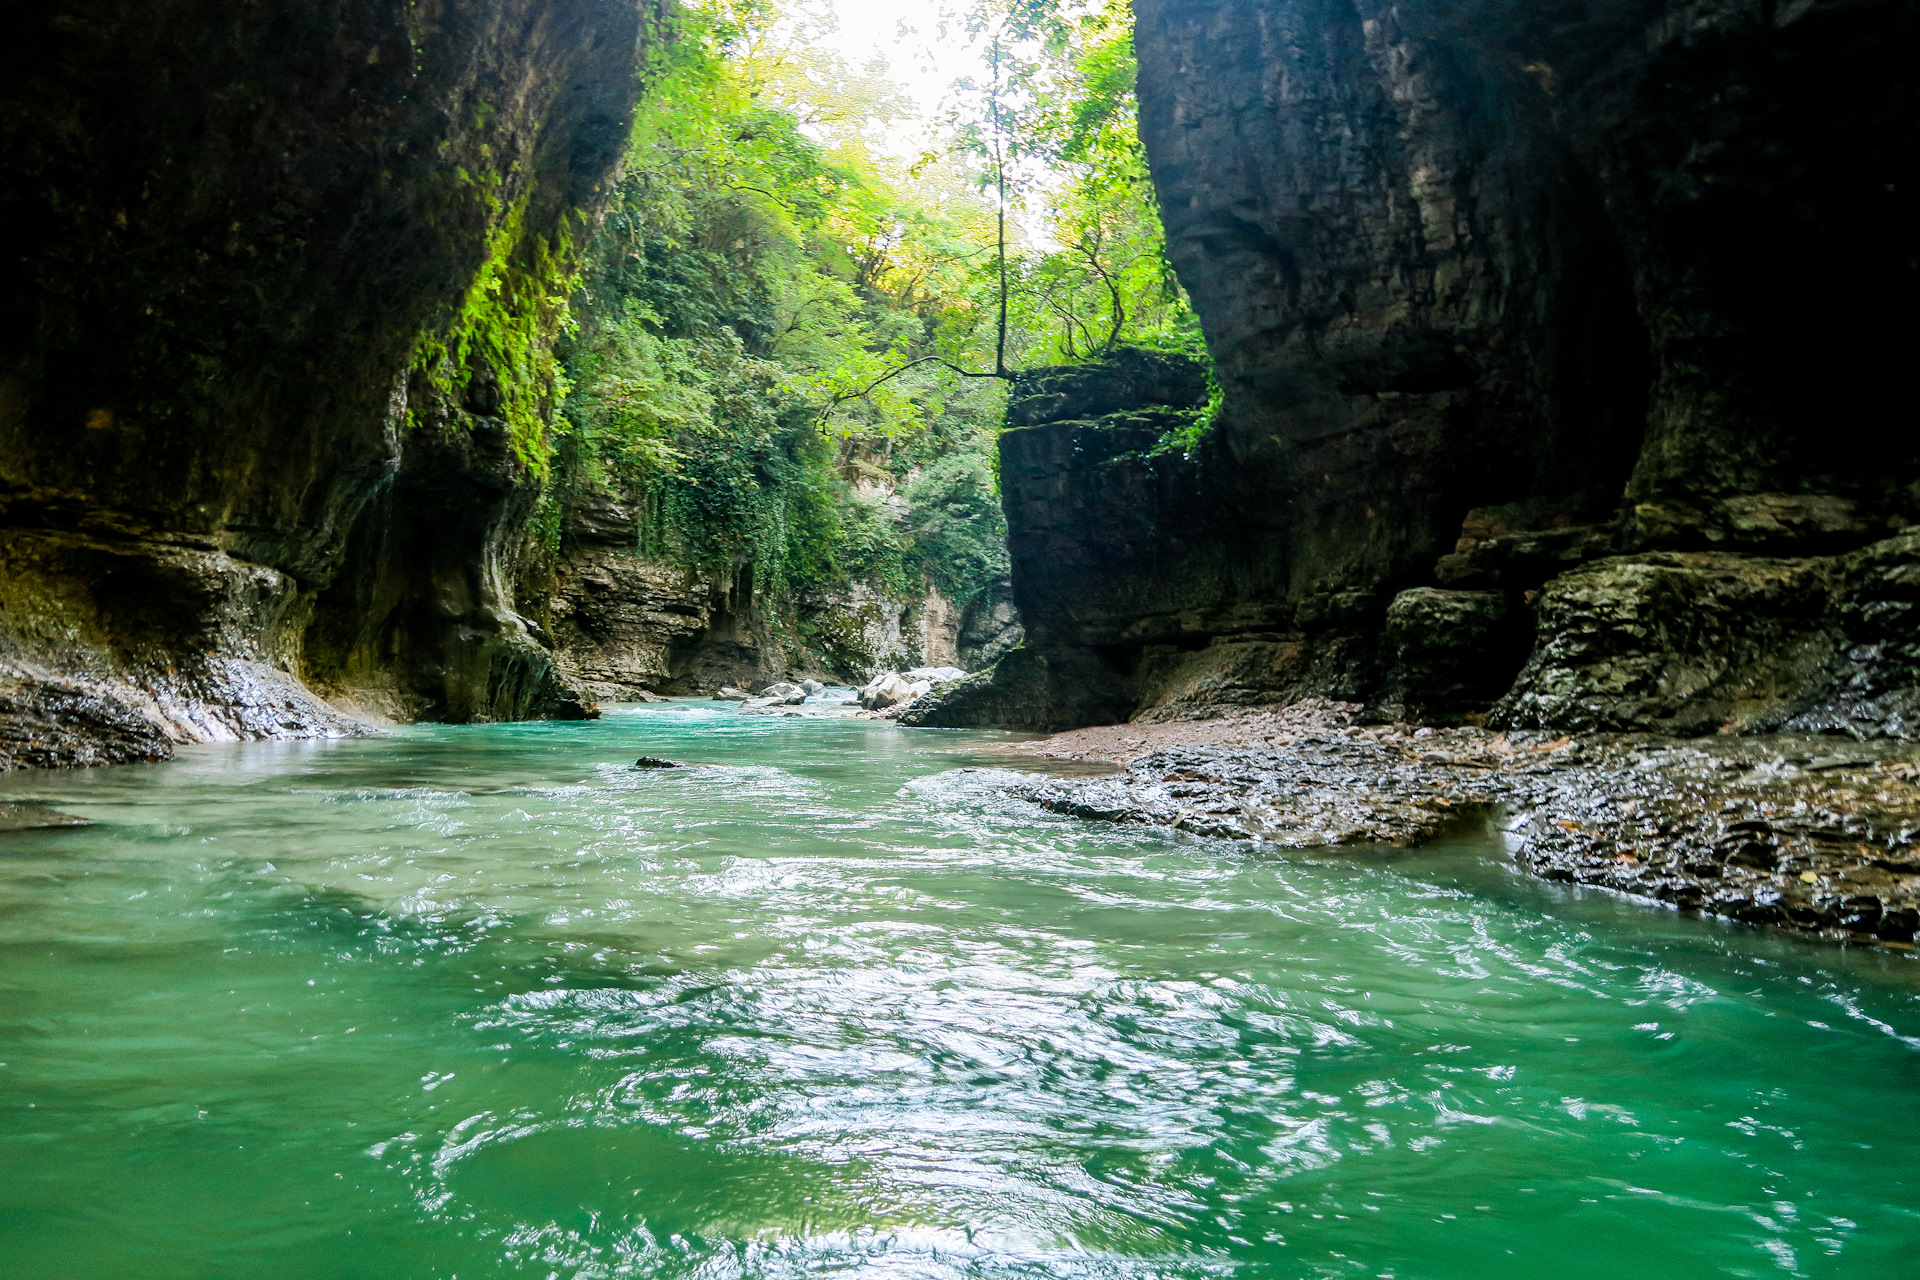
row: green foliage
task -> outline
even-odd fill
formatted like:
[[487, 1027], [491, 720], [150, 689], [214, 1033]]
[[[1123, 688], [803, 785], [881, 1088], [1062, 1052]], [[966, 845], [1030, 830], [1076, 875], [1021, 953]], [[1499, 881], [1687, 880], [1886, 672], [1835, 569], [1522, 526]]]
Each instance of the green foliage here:
[[996, 43], [996, 83], [975, 91], [975, 120], [957, 122], [953, 149], [904, 165], [877, 148], [874, 134], [905, 111], [901, 94], [877, 69], [855, 70], [820, 50], [769, 0], [712, 0], [684, 11], [677, 39], [659, 49], [623, 179], [588, 259], [566, 349], [565, 462], [573, 479], [612, 483], [641, 505], [644, 553], [716, 573], [747, 562], [774, 593], [862, 584], [905, 597], [929, 580], [960, 605], [1007, 572], [1004, 526], [995, 485], [995, 437], [1007, 393], [1000, 368], [1088, 358], [1121, 343], [1193, 346], [1196, 331], [1170, 271], [1133, 122], [1133, 58], [1121, 0], [1064, 8], [1055, 0], [1000, 0], [977, 11], [973, 30]]
[[1122, 0], [978, 0], [968, 24], [985, 48], [991, 74], [968, 87], [955, 137], [982, 165], [980, 180], [1016, 219], [1036, 223], [1038, 234], [1006, 247], [1008, 347], [1016, 364], [1072, 363], [1110, 353], [1122, 344], [1205, 354], [1198, 324], [1166, 258], [1164, 234], [1137, 127], [1130, 7]]
[[991, 454], [969, 451], [948, 453], [908, 483], [905, 493], [912, 539], [911, 559], [952, 600], [966, 602], [1009, 571], [1005, 526], [1000, 507]]
[[1152, 450], [1152, 454], [1190, 453], [1198, 446], [1201, 440], [1213, 427], [1223, 402], [1223, 390], [1215, 377], [1209, 372], [1208, 381], [1209, 398], [1205, 407], [1193, 414], [1180, 426], [1165, 432]]

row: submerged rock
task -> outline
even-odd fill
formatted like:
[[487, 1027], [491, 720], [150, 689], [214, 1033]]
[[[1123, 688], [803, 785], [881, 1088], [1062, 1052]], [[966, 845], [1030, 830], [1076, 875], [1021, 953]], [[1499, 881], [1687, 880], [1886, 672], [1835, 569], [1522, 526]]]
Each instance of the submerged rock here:
[[654, 770], [663, 769], [676, 769], [688, 767], [680, 762], [658, 757], [648, 756], [641, 756], [632, 767], [638, 769]]
[[18, 831], [94, 826], [93, 820], [65, 813], [44, 805], [32, 802], [0, 802], [0, 834]]

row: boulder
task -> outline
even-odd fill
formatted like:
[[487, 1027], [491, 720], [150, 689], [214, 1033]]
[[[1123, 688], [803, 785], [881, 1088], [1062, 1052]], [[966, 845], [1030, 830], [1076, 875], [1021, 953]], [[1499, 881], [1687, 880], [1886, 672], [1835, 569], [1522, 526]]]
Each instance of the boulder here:
[[796, 706], [804, 703], [807, 696], [805, 689], [800, 685], [788, 682], [780, 682], [766, 686], [748, 701], [748, 706]]
[[1390, 676], [1383, 710], [1394, 718], [1451, 724], [1482, 714], [1507, 691], [1527, 661], [1533, 640], [1533, 617], [1516, 596], [1496, 591], [1445, 590], [1418, 586], [1398, 593], [1387, 607], [1384, 634]]
[[826, 687], [823, 683], [813, 680], [803, 680], [801, 686], [808, 697], [819, 695], [825, 691]]
[[879, 710], [910, 700], [917, 695], [914, 684], [906, 679], [899, 673], [883, 673], [859, 691], [858, 700], [863, 708], [869, 710]]
[[687, 767], [682, 763], [658, 757], [641, 756], [632, 767], [636, 769], [675, 769]]
[[942, 685], [901, 713], [900, 724], [923, 727], [980, 727], [1051, 731], [1093, 724], [1110, 724], [1125, 721], [1136, 703], [1131, 683], [1116, 677], [1096, 656], [1072, 648], [1047, 651], [1023, 648], [1008, 652], [993, 669]]
[[750, 696], [744, 691], [732, 686], [723, 686], [712, 695], [712, 700], [722, 701], [746, 702]]
[[964, 679], [968, 673], [962, 669], [954, 667], [919, 667], [901, 673], [908, 682], [935, 684]]
[[1490, 718], [1495, 727], [1585, 732], [1650, 731], [1673, 735], [1771, 731], [1819, 694], [1835, 654], [1849, 647], [1832, 623], [1832, 597], [1847, 565], [1839, 558], [1774, 559], [1719, 552], [1647, 554], [1606, 559], [1559, 576], [1545, 587], [1535, 607], [1539, 639], [1531, 657]]

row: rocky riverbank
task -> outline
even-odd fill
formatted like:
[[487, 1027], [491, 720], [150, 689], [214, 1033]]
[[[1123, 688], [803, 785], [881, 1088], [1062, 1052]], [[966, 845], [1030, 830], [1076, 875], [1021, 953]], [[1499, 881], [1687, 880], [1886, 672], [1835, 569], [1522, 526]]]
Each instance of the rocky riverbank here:
[[1517, 863], [1536, 876], [1614, 890], [1678, 908], [1853, 941], [1911, 946], [1920, 920], [1920, 753], [1913, 744], [1779, 736], [1679, 740], [1636, 734], [1574, 738], [1540, 733], [1357, 724], [1352, 706], [1325, 702], [1221, 720], [1080, 731], [1010, 747], [1017, 753], [1125, 765], [1115, 777], [1021, 783], [1012, 792], [1052, 810], [1092, 820], [1153, 824], [1200, 835], [1289, 847], [1367, 844], [1416, 845], [1467, 825], [1499, 820]]

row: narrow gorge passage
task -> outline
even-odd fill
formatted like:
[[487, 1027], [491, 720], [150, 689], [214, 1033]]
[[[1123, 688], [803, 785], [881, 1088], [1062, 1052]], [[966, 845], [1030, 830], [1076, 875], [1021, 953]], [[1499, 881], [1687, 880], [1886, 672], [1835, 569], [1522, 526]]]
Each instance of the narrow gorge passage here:
[[[432, 1276], [1337, 1276], [1900, 1275], [1910, 1255], [1920, 1160], [1905, 1136], [1920, 1119], [1920, 977], [1904, 955], [1819, 948], [1525, 879], [1486, 837], [1424, 849], [1265, 853], [1054, 817], [1003, 797], [1004, 733], [927, 733], [864, 720], [756, 717], [680, 702], [612, 711], [592, 724], [410, 729], [383, 741], [194, 748], [172, 765], [7, 779], [0, 798], [47, 801], [100, 825], [15, 838], [0, 871], [5, 987], [0, 1002], [0, 1219], [7, 1276], [395, 1280]], [[641, 751], [693, 767], [632, 770]]]
[[0, 1074], [0, 1280], [1081, 1280], [1877, 1279], [1916, 1272], [1920, 1212], [1920, 446], [1907, 389], [1920, 271], [1920, 4], [1893, 0], [23, 0], [0, 42]]

